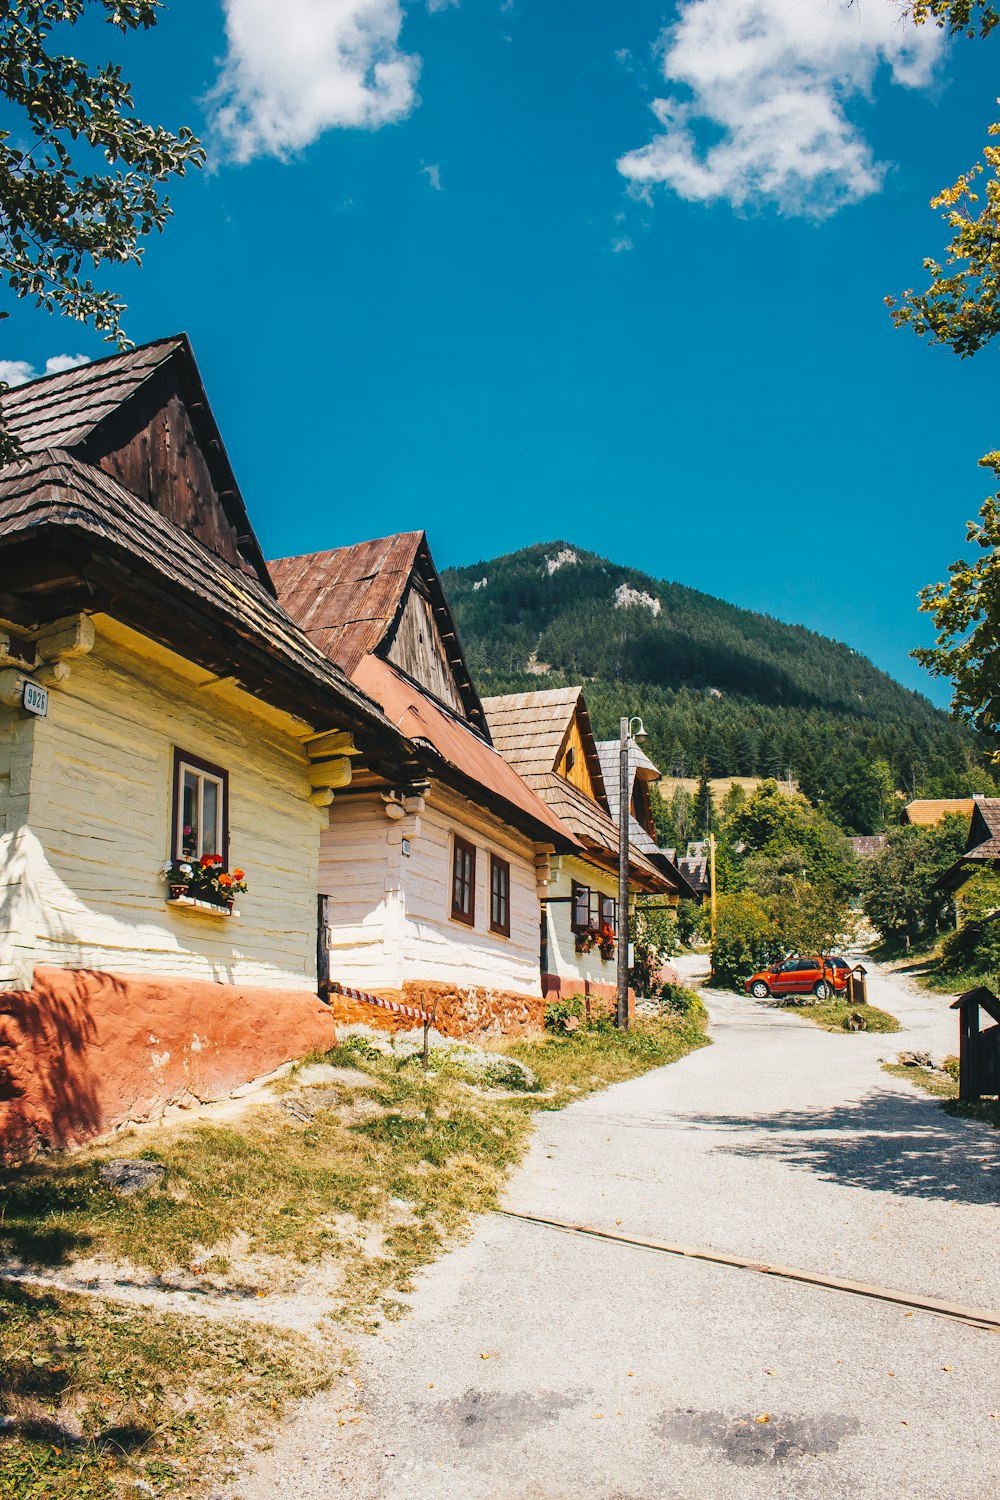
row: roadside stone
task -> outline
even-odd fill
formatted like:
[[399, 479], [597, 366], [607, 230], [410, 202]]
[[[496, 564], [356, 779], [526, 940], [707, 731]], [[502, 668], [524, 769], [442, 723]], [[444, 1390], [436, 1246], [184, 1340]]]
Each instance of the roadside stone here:
[[934, 1064], [930, 1053], [919, 1051], [906, 1050], [898, 1053], [898, 1064], [907, 1067], [916, 1067], [933, 1068]]
[[161, 1184], [166, 1175], [166, 1168], [157, 1162], [141, 1159], [114, 1159], [103, 1164], [99, 1170], [99, 1177], [111, 1190], [122, 1196], [131, 1196], [151, 1189]]

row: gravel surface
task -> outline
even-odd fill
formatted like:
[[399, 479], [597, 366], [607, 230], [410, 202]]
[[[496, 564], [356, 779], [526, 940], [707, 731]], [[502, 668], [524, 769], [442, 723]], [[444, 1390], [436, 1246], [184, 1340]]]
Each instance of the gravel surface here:
[[[310, 1500], [688, 1500], [854, 1500], [883, 1495], [918, 1500], [976, 1500], [995, 1491], [1000, 1462], [1000, 1337], [920, 1312], [491, 1216], [468, 1242], [422, 1274], [408, 1320], [362, 1346], [353, 1406], [345, 1416], [344, 1391], [306, 1403], [237, 1494], [250, 1500], [283, 1491]], [[509, 1185], [509, 1209], [708, 1247], [1000, 1310], [1000, 1134], [945, 1115], [928, 1096], [881, 1071], [879, 1061], [907, 1047], [941, 1056], [955, 1049], [957, 1023], [946, 1002], [885, 974], [871, 976], [869, 999], [900, 1017], [900, 1035], [830, 1034], [800, 1018], [742, 997], [707, 994], [715, 1046], [557, 1113], [540, 1115], [533, 1148]]]

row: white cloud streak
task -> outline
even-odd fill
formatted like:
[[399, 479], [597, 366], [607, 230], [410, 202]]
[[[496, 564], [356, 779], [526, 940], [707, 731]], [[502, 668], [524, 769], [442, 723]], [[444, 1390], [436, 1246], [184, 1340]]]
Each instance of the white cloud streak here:
[[268, 155], [284, 158], [308, 146], [328, 129], [349, 127], [374, 129], [404, 118], [415, 107], [420, 58], [403, 52], [399, 45], [403, 16], [399, 0], [235, 0], [224, 0], [228, 48], [218, 83], [208, 102], [213, 127], [229, 157], [241, 162]]
[[663, 184], [684, 199], [698, 202], [727, 201], [737, 209], [756, 203], [775, 203], [783, 213], [823, 217], [880, 189], [885, 169], [848, 113], [849, 104], [871, 97], [878, 73], [886, 67], [895, 83], [913, 89], [929, 85], [944, 43], [939, 29], [901, 20], [896, 0], [866, 0], [850, 6], [847, 0], [682, 0], [676, 22], [665, 30], [658, 43], [658, 56], [669, 91], [651, 105], [662, 129], [646, 145], [619, 158], [618, 170], [635, 185]]
[[430, 163], [428, 164], [422, 164], [418, 170], [418, 175], [426, 175], [430, 186], [435, 192], [442, 192], [441, 167], [439, 163]]
[[44, 371], [39, 371], [27, 361], [19, 360], [0, 360], [0, 380], [11, 386], [21, 385], [42, 375], [50, 375], [73, 369], [89, 362], [87, 355], [59, 354], [46, 359]]

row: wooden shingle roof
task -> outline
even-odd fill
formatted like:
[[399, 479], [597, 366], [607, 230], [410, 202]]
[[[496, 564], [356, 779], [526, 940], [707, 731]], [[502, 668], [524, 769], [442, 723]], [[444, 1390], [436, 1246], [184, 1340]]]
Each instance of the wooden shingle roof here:
[[[201, 489], [195, 501], [195, 511], [205, 513], [217, 504], [232, 530], [234, 563], [255, 574], [262, 587], [273, 593], [273, 585], [214, 416], [187, 335], [180, 333], [70, 369], [38, 378], [7, 391], [3, 400], [3, 424], [27, 453], [61, 448], [121, 479], [116, 461], [151, 419], [158, 439], [170, 447], [169, 432], [164, 437], [161, 404], [171, 393], [179, 395], [197, 447], [204, 459], [214, 498]], [[157, 472], [165, 456], [146, 447], [143, 467], [148, 469], [146, 501], [162, 509], [163, 475]], [[188, 445], [174, 439], [174, 458], [183, 466], [192, 455], [180, 451]], [[126, 477], [126, 487], [141, 490]]]
[[569, 687], [491, 697], [482, 700], [493, 743], [520, 775], [542, 774], [556, 769], [562, 749], [575, 717], [579, 720], [586, 759], [594, 789], [600, 803], [607, 807], [607, 795], [601, 766], [581, 686]]
[[376, 705], [303, 635], [278, 602], [255, 579], [231, 567], [104, 472], [59, 449], [42, 450], [0, 472], [0, 550], [5, 578], [23, 581], [38, 573], [43, 587], [54, 567], [80, 580], [85, 606], [107, 608], [119, 620], [221, 675], [229, 674], [254, 694], [310, 722], [317, 717], [345, 727], [373, 729], [379, 742], [405, 758], [405, 745]]
[[273, 560], [268, 566], [284, 605], [318, 648], [351, 674], [365, 656], [377, 648], [394, 622], [424, 534], [416, 531], [323, 551]]
[[313, 642], [352, 677], [367, 654], [386, 654], [405, 605], [411, 578], [423, 593], [433, 613], [451, 675], [468, 721], [487, 737], [488, 731], [483, 708], [466, 662], [461, 640], [423, 531], [413, 531], [323, 551], [270, 561], [269, 570], [283, 605]]
[[73, 448], [85, 442], [99, 424], [108, 417], [186, 342], [182, 335], [177, 335], [52, 375], [41, 377], [11, 389], [3, 398], [4, 425], [19, 439], [25, 452], [54, 447]]
[[[525, 778], [529, 784], [569, 828], [596, 862], [610, 869], [617, 869], [619, 846], [618, 828], [608, 814], [591, 797], [556, 772], [534, 773]], [[644, 891], [662, 891], [671, 889], [670, 883], [640, 849], [629, 845], [629, 878]]]

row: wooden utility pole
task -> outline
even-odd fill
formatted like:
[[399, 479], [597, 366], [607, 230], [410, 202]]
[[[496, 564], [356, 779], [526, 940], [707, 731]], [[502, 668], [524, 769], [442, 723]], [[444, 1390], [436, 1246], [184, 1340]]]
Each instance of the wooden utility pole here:
[[710, 922], [711, 942], [714, 947], [717, 918], [716, 860], [716, 842], [714, 833], [710, 832], [709, 837], [710, 883]]

